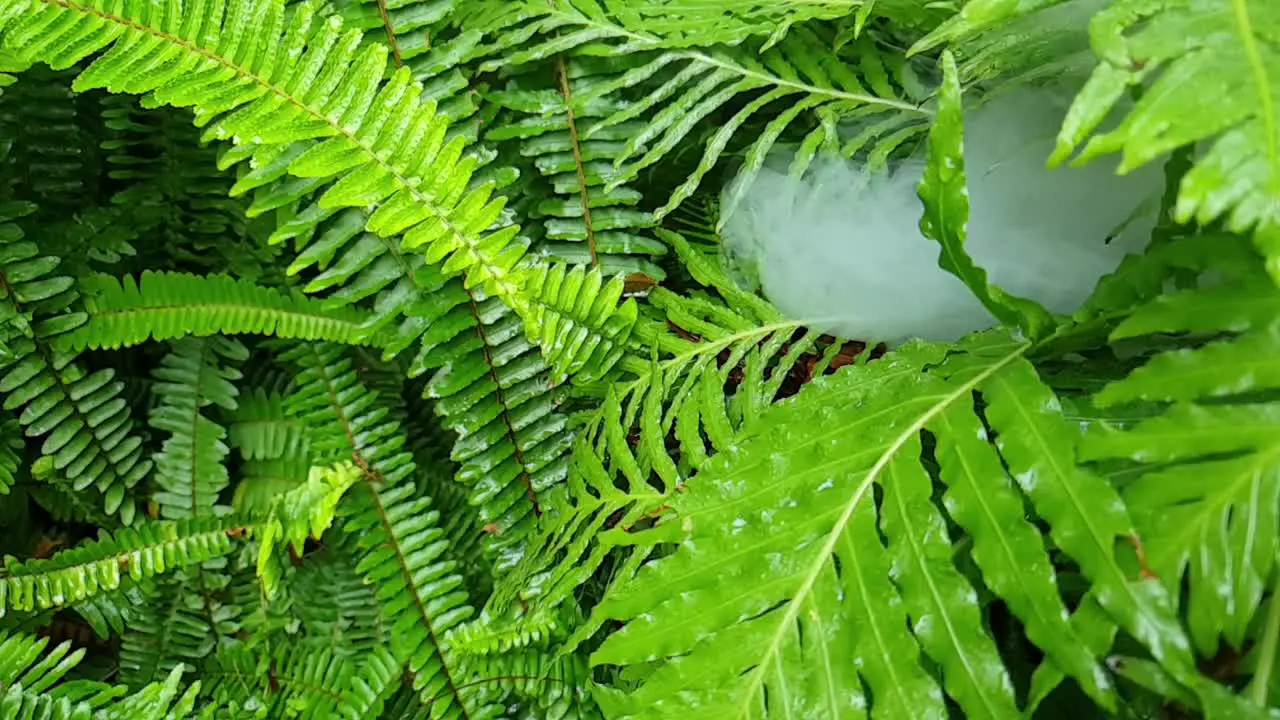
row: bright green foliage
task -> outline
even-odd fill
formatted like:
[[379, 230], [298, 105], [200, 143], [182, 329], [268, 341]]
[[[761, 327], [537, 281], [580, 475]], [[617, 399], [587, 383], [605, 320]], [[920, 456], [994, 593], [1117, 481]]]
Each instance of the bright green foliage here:
[[[1139, 167], [1191, 142], [1212, 141], [1210, 147], [1181, 180], [1175, 213], [1179, 220], [1208, 224], [1223, 216], [1232, 230], [1244, 232], [1260, 225], [1269, 239], [1280, 222], [1280, 207], [1275, 200], [1280, 188], [1280, 69], [1280, 13], [1273, 4], [1257, 0], [1235, 0], [1230, 3], [1150, 3], [1130, 1], [1115, 3], [1095, 18], [1090, 30], [1094, 48], [1102, 62], [1075, 103], [1060, 136], [1056, 159], [1064, 159], [1096, 128], [1129, 86], [1145, 82], [1151, 87], [1117, 128], [1092, 138], [1082, 157], [1122, 151], [1121, 170]], [[1268, 239], [1261, 248], [1272, 256], [1276, 249]], [[1196, 33], [1188, 38], [1187, 27], [1196, 27]]]
[[84, 306], [89, 319], [64, 339], [67, 346], [80, 350], [138, 345], [149, 340], [168, 340], [188, 335], [205, 336], [215, 334], [261, 334], [281, 337], [353, 343], [363, 341], [362, 317], [354, 313], [325, 309], [319, 302], [301, 297], [285, 295], [275, 290], [225, 276], [200, 277], [188, 274], [147, 272], [137, 281], [127, 275], [121, 280], [105, 275], [92, 276], [83, 282]]
[[137, 581], [175, 568], [202, 562], [233, 551], [233, 536], [244, 533], [244, 522], [228, 517], [208, 521], [156, 522], [125, 529], [44, 560], [17, 561], [11, 558], [6, 560], [0, 580], [0, 611], [44, 609], [64, 606], [119, 587], [124, 576]]
[[279, 571], [272, 567], [273, 555], [279, 546], [288, 545], [295, 554], [302, 554], [307, 537], [319, 540], [332, 524], [339, 502], [346, 491], [363, 478], [358, 468], [348, 462], [329, 468], [313, 467], [306, 483], [276, 496], [268, 520], [264, 523], [259, 540], [257, 568], [267, 592], [273, 592], [279, 580]]
[[1203, 654], [1215, 654], [1221, 640], [1238, 649], [1246, 642], [1249, 623], [1257, 612], [1277, 558], [1270, 549], [1278, 533], [1280, 490], [1275, 408], [1258, 394], [1280, 386], [1274, 367], [1280, 311], [1269, 278], [1255, 269], [1226, 283], [1166, 295], [1139, 309], [1114, 331], [1118, 338], [1157, 332], [1189, 332], [1212, 341], [1158, 354], [1126, 377], [1105, 386], [1094, 399], [1104, 408], [1126, 403], [1169, 403], [1159, 412], [1136, 422], [1102, 421], [1092, 428], [1082, 448], [1087, 459], [1122, 458], [1138, 463], [1123, 491], [1147, 547], [1146, 562], [1167, 587], [1176, 588], [1187, 578], [1191, 638]]
[[[0, 11], [0, 569], [0, 718], [123, 720], [270, 718], [597, 720], [603, 718], [1271, 717], [1280, 705], [1280, 568], [1277, 237], [1277, 11], [1265, 0], [973, 0], [964, 3], [651, 0], [2, 0]], [[912, 343], [887, 351], [806, 328], [737, 284], [723, 261], [718, 229], [766, 164], [799, 176], [831, 155], [889, 168], [927, 144], [918, 218], [947, 268], [1006, 325], [947, 345]], [[964, 250], [969, 216], [960, 107], [1013, 85], [1093, 72], [1063, 125], [1056, 161], [1119, 154], [1123, 169], [1161, 161], [1168, 187], [1150, 249], [1121, 263], [1073, 317], [1056, 317], [1000, 290]]]
[[[597, 610], [605, 616], [630, 621], [592, 656], [595, 663], [631, 664], [649, 657], [685, 656], [661, 665], [615, 714], [630, 717], [667, 717], [701, 707], [721, 717], [764, 717], [799, 712], [842, 717], [870, 704], [863, 696], [857, 666], [877, 702], [901, 702], [919, 716], [945, 716], [939, 689], [917, 663], [922, 650], [904, 630], [906, 616], [933, 618], [927, 625], [947, 632], [919, 637], [922, 649], [943, 667], [948, 688], [968, 711], [1001, 716], [1015, 714], [1011, 685], [999, 670], [999, 657], [979, 626], [972, 591], [945, 591], [946, 585], [966, 587], [956, 570], [936, 566], [936, 552], [919, 543], [938, 534], [906, 526], [930, 518], [904, 507], [908, 474], [920, 475], [918, 436], [924, 425], [1026, 349], [1014, 345], [985, 369], [954, 388], [918, 370], [940, 357], [922, 348], [894, 362], [882, 361], [832, 382], [820, 382], [758, 421], [768, 434], [745, 433], [701, 470], [703, 481], [670, 502], [690, 540], [680, 551], [641, 570]], [[904, 598], [873, 605], [861, 600], [878, 584], [871, 558], [885, 552], [871, 532], [854, 532], [854, 523], [874, 517], [874, 483], [885, 486], [884, 527]], [[899, 615], [896, 630], [874, 613], [892, 609]], [[846, 398], [844, 403], [827, 403], [825, 392]], [[723, 586], [741, 589], [728, 597], [715, 591]], [[844, 458], [838, 470], [821, 460]], [[809, 431], [816, 416], [825, 432]], [[860, 642], [856, 627], [867, 628]]]
[[605, 376], [622, 356], [636, 317], [636, 305], [631, 300], [619, 305], [623, 287], [622, 278], [615, 278], [605, 285], [600, 271], [587, 271], [581, 266], [571, 269], [564, 266], [541, 266], [520, 279], [529, 297], [524, 314], [526, 331], [542, 348], [552, 367], [552, 379], [559, 382], [572, 375], [580, 382], [592, 382]]
[[5, 689], [0, 696], [0, 716], [6, 719], [38, 717], [50, 720], [133, 720], [137, 718], [170, 717], [176, 719], [190, 717], [193, 701], [199, 690], [198, 682], [183, 694], [179, 684], [182, 672], [174, 671], [164, 682], [150, 685], [131, 696], [119, 699], [126, 694], [126, 688], [95, 681], [78, 681], [58, 686], [54, 685], [75, 668], [85, 654], [83, 650], [72, 651], [69, 643], [60, 644], [45, 652], [49, 640], [0, 634], [0, 687]]

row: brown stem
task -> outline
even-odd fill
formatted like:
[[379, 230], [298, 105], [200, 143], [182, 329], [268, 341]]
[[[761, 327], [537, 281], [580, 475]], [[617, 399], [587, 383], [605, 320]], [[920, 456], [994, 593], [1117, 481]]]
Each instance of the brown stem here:
[[598, 266], [597, 251], [585, 171], [581, 153], [571, 90], [569, 85], [566, 68], [563, 57], [558, 57], [557, 62], [557, 71], [561, 93], [564, 97], [572, 152], [574, 158], [587, 237], [588, 248], [592, 267]]
[[403, 61], [395, 32], [389, 16], [389, 12], [385, 0], [376, 0], [377, 5], [392, 54], [394, 62], [397, 68], [403, 67]]

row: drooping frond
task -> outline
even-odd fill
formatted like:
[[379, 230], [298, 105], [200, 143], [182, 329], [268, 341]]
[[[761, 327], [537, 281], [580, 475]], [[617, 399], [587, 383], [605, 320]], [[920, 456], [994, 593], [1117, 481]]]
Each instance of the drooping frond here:
[[136, 281], [129, 275], [120, 280], [107, 275], [90, 276], [81, 282], [87, 321], [63, 339], [68, 347], [76, 349], [114, 348], [139, 344], [151, 339], [166, 340], [192, 335], [205, 336], [219, 333], [274, 335], [278, 337], [353, 343], [368, 342], [361, 326], [365, 318], [353, 311], [324, 308], [319, 301], [289, 294], [223, 275], [199, 276], [182, 273], [159, 273], [147, 271]]
[[151, 413], [151, 426], [169, 434], [160, 453], [155, 457], [157, 491], [152, 498], [160, 506], [160, 515], [167, 519], [196, 518], [228, 512], [228, 507], [216, 505], [219, 495], [228, 484], [226, 430], [209, 416], [205, 408], [217, 406], [229, 412], [236, 409], [237, 390], [234, 384], [241, 374], [228, 363], [242, 363], [249, 356], [243, 346], [230, 338], [187, 338], [176, 342], [155, 373], [157, 381], [152, 390], [161, 400]]
[[[162, 680], [158, 680], [144, 687], [121, 701], [103, 709], [101, 715], [103, 720], [134, 720], [141, 717], [163, 717], [167, 720], [182, 720], [189, 717], [194, 717], [196, 699], [200, 691], [201, 683], [197, 680], [184, 688], [181, 683], [183, 679], [183, 668], [175, 668]], [[206, 714], [200, 714], [201, 720], [209, 716]]]
[[34, 473], [64, 480], [77, 492], [93, 486], [103, 495], [105, 511], [119, 514], [126, 523], [132, 520], [135, 508], [125, 494], [151, 470], [151, 461], [143, 456], [142, 439], [134, 434], [128, 405], [120, 395], [123, 385], [109, 368], [88, 373], [75, 359], [75, 353], [59, 347], [65, 337], [86, 322], [84, 313], [72, 308], [77, 296], [72, 278], [55, 273], [59, 258], [43, 255], [12, 220], [31, 210], [28, 206], [7, 205], [0, 213], [0, 307], [7, 317], [8, 353], [0, 357], [0, 388], [7, 411], [21, 409], [18, 419], [28, 437], [43, 437], [41, 465]]
[[137, 580], [161, 574], [171, 569], [199, 563], [227, 554], [233, 550], [233, 538], [245, 534], [246, 525], [243, 519], [224, 517], [210, 520], [148, 523], [117, 531], [114, 535], [104, 532], [100, 539], [56, 553], [52, 558], [21, 561], [8, 558], [0, 572], [0, 617], [9, 610], [40, 610], [66, 606], [103, 592], [116, 589], [124, 576]]
[[69, 641], [50, 648], [48, 639], [0, 633], [0, 714], [6, 718], [89, 718], [93, 710], [124, 694], [125, 689], [91, 681], [82, 681], [80, 689], [69, 685], [55, 685], [77, 666], [85, 654], [84, 649], [72, 650]]
[[341, 498], [351, 486], [363, 479], [361, 470], [349, 461], [328, 468], [313, 467], [305, 483], [276, 497], [259, 534], [257, 568], [265, 592], [269, 595], [273, 594], [282, 574], [277, 565], [276, 553], [279, 547], [288, 546], [295, 556], [301, 556], [307, 538], [319, 540], [332, 524]]

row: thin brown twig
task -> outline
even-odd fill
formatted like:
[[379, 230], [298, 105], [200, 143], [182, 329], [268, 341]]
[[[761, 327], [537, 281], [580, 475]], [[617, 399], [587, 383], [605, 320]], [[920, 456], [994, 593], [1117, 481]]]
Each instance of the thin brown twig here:
[[396, 67], [403, 67], [403, 61], [401, 53], [385, 0], [376, 0], [376, 2]]
[[565, 102], [572, 152], [575, 164], [586, 231], [588, 249], [592, 266], [598, 266], [596, 243], [590, 206], [590, 198], [586, 180], [586, 176], [580, 148], [572, 95], [569, 85], [566, 67], [562, 56], [557, 61], [557, 73], [561, 92]]

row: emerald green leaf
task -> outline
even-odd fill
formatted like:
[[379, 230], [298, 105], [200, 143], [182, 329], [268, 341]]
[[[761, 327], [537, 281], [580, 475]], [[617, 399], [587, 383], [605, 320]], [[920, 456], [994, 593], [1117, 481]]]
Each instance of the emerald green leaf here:
[[1024, 503], [987, 439], [987, 432], [970, 408], [959, 403], [940, 414], [929, 427], [937, 437], [937, 459], [946, 488], [943, 500], [951, 517], [968, 532], [973, 541], [972, 553], [984, 580], [1024, 623], [1028, 637], [1104, 707], [1115, 705], [1114, 689], [1097, 656], [1069, 624], [1052, 564], [1038, 530], [1024, 518]]
[[929, 160], [918, 192], [926, 208], [920, 224], [922, 233], [940, 244], [939, 265], [965, 283], [994, 316], [1010, 325], [1016, 325], [1033, 338], [1039, 338], [1052, 329], [1055, 323], [1049, 313], [1036, 302], [1008, 294], [988, 281], [986, 271], [975, 264], [964, 249], [969, 213], [963, 146], [963, 118], [960, 87], [954, 59], [950, 53], [944, 53], [942, 62], [944, 79], [939, 95], [939, 107], [929, 134]]
[[1098, 588], [1098, 600], [1119, 625], [1143, 643], [1154, 657], [1183, 680], [1195, 674], [1189, 643], [1175, 615], [1171, 598], [1160, 584], [1127, 574], [1116, 558], [1116, 544], [1135, 535], [1135, 528], [1120, 496], [1102, 478], [1076, 465], [1074, 460], [1073, 431], [1062, 414], [1059, 402], [1040, 380], [1033, 368], [1025, 362], [1015, 362], [981, 387], [989, 405], [986, 415], [1001, 432], [996, 444], [1012, 475], [1050, 526], [1050, 534], [1057, 546], [1079, 563], [1083, 572]]

